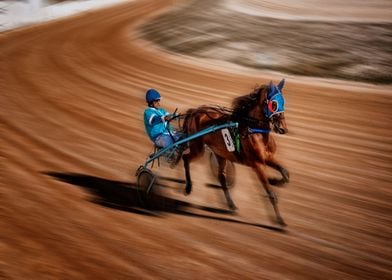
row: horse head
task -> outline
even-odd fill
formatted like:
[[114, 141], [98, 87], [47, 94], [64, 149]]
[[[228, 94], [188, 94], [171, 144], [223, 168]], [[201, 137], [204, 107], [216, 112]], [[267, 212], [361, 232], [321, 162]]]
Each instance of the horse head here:
[[285, 121], [284, 110], [285, 101], [282, 94], [282, 90], [284, 85], [284, 78], [276, 87], [271, 80], [270, 85], [262, 85], [255, 88], [254, 91], [247, 95], [235, 98], [232, 103], [234, 120], [239, 121], [241, 127], [243, 123], [243, 127], [247, 127], [265, 130], [269, 130], [272, 124], [273, 129], [276, 133], [283, 134], [288, 132], [287, 126]]
[[271, 81], [267, 89], [264, 101], [264, 115], [269, 121], [272, 125], [275, 132], [280, 134], [284, 134], [288, 132], [287, 126], [285, 120], [284, 112], [285, 108], [285, 101], [282, 92], [284, 85], [285, 81], [286, 80], [282, 79], [277, 86]]

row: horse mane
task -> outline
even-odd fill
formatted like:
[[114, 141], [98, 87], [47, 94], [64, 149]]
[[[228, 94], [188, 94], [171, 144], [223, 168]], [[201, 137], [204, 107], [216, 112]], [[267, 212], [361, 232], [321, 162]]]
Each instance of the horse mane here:
[[198, 127], [202, 116], [207, 117], [207, 121], [203, 121], [205, 125], [209, 123], [213, 124], [226, 122], [230, 120], [240, 122], [240, 130], [244, 129], [247, 125], [251, 124], [258, 127], [260, 120], [255, 119], [248, 116], [249, 112], [258, 104], [260, 99], [268, 87], [267, 85], [262, 85], [260, 86], [256, 85], [253, 91], [246, 95], [237, 97], [232, 102], [232, 109], [215, 105], [203, 105], [197, 108], [192, 108], [187, 110], [182, 127], [182, 131], [187, 134], [190, 132], [191, 127]]
[[232, 101], [232, 105], [233, 115], [238, 116], [246, 116], [251, 109], [258, 104], [258, 102], [263, 92], [267, 89], [268, 85], [263, 85], [259, 86], [256, 86], [253, 91], [246, 95], [237, 97]]

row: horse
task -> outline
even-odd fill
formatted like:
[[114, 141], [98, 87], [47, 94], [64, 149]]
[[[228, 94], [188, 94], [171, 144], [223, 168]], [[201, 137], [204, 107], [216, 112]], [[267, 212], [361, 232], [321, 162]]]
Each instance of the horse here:
[[[225, 107], [204, 105], [197, 108], [191, 108], [186, 111], [182, 129], [186, 135], [191, 135], [212, 125], [223, 124], [231, 121], [239, 123], [236, 131], [231, 131], [231, 136], [239, 140], [239, 149], [235, 151], [228, 151], [223, 133], [217, 131], [192, 140], [188, 144], [188, 150], [182, 156], [185, 172], [186, 181], [185, 194], [191, 194], [192, 184], [190, 172], [190, 163], [204, 154], [205, 146], [210, 148], [217, 158], [218, 164], [218, 178], [229, 208], [233, 211], [237, 209], [231, 197], [226, 183], [225, 170], [226, 162], [231, 161], [251, 167], [257, 175], [266, 192], [275, 212], [277, 223], [282, 226], [286, 225], [279, 211], [277, 197], [269, 185], [282, 185], [289, 182], [289, 173], [274, 157], [277, 145], [271, 134], [271, 129], [277, 133], [284, 134], [288, 132], [284, 114], [284, 100], [282, 92], [285, 81], [283, 78], [277, 86], [271, 81], [268, 85], [257, 86], [249, 95], [239, 96], [233, 100], [231, 109]], [[282, 179], [268, 179], [265, 170], [265, 166], [269, 166], [277, 170], [282, 175]]]

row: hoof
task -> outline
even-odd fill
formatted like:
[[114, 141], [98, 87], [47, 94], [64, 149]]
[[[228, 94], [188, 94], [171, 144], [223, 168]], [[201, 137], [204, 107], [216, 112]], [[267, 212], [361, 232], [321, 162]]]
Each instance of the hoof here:
[[185, 191], [185, 195], [189, 195], [191, 193], [192, 189], [192, 185], [186, 185]]
[[278, 225], [280, 225], [282, 227], [286, 227], [287, 225], [282, 218], [278, 218], [277, 221]]
[[228, 205], [228, 206], [230, 210], [234, 212], [235, 211], [238, 209], [236, 205], [233, 203], [231, 204]]
[[290, 176], [288, 170], [287, 170], [283, 168], [282, 168], [281, 172], [284, 180], [285, 180], [286, 183], [290, 182], [289, 181]]

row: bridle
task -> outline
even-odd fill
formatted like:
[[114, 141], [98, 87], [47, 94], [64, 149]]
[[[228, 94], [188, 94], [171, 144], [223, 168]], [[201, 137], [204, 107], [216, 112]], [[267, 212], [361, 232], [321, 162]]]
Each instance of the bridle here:
[[[268, 99], [267, 98], [262, 102], [264, 105], [262, 109], [266, 120], [261, 120], [257, 118], [246, 116], [239, 114], [232, 109], [226, 107], [220, 106], [207, 106], [204, 108], [200, 108], [195, 111], [190, 113], [177, 115], [177, 118], [181, 119], [185, 119], [189, 116], [196, 114], [201, 113], [205, 114], [210, 120], [220, 120], [225, 121], [229, 119], [233, 121], [238, 121], [241, 127], [245, 128], [241, 134], [246, 134], [267, 133], [271, 132], [270, 123], [272, 123], [274, 131], [279, 132], [282, 128], [279, 127], [279, 123], [284, 117], [283, 113], [284, 111], [284, 99], [282, 94], [279, 90], [278, 92]], [[217, 118], [211, 114], [218, 113], [224, 115]]]

